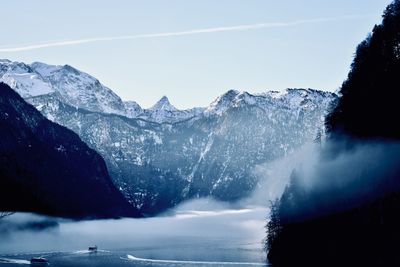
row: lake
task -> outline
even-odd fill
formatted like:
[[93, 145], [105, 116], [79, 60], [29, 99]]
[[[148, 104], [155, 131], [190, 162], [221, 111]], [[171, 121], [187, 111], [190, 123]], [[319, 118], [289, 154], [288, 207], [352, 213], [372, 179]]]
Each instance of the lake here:
[[[51, 266], [59, 267], [66, 266], [191, 266], [265, 266], [266, 255], [263, 249], [262, 241], [265, 235], [265, 219], [267, 215], [267, 209], [260, 207], [235, 208], [211, 200], [203, 199], [184, 204], [164, 215], [152, 218], [138, 219], [76, 221], [19, 213], [0, 220], [0, 265], [9, 266], [29, 265], [29, 258], [36, 256], [45, 256], [49, 261]], [[97, 253], [89, 253], [88, 246], [97, 245], [99, 249]]]

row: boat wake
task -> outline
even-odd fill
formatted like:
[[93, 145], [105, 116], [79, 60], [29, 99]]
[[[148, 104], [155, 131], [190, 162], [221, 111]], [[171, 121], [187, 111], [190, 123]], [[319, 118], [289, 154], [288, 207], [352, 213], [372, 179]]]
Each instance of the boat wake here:
[[[74, 251], [73, 254], [91, 254], [95, 252], [88, 250], [77, 250], [79, 251]], [[109, 253], [112, 251], [98, 249], [97, 252], [100, 252]]]
[[132, 261], [137, 261], [151, 263], [181, 264], [185, 264], [186, 265], [190, 264], [209, 265], [239, 265], [258, 266], [267, 266], [269, 265], [265, 263], [253, 262], [229, 262], [201, 261], [197, 261], [177, 260], [169, 260], [153, 259], [139, 258], [128, 254], [126, 258], [124, 257], [120, 259], [122, 259]]
[[30, 263], [30, 261], [26, 260], [18, 259], [2, 258], [0, 258], [0, 265], [1, 263], [12, 264], [24, 264], [29, 265]]

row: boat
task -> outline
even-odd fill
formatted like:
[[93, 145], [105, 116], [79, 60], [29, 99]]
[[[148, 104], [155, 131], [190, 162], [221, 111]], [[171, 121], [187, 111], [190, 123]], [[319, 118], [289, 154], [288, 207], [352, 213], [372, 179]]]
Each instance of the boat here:
[[31, 257], [30, 263], [31, 265], [38, 266], [46, 266], [50, 263], [49, 262], [46, 258], [42, 257], [33, 257], [32, 259]]
[[95, 246], [90, 246], [88, 249], [88, 251], [93, 253], [97, 252], [98, 248], [96, 244]]

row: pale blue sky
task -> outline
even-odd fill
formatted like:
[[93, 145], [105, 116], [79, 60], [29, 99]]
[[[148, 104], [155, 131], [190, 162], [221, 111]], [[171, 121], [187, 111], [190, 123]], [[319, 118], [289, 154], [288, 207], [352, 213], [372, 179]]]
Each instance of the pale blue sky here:
[[[271, 0], [120, 0], [104, 1], [98, 0], [1, 0], [2, 26], [0, 30], [0, 57], [30, 63], [36, 61], [60, 65], [69, 64], [94, 76], [112, 89], [125, 100], [134, 100], [147, 108], [166, 94], [175, 106], [182, 108], [207, 105], [220, 94], [232, 88], [256, 93], [268, 90], [279, 90], [289, 87], [312, 88], [335, 91], [346, 77], [356, 46], [381, 19], [382, 12], [391, 0], [289, 0], [285, 1]], [[84, 40], [121, 36], [130, 36], [116, 40], [101, 40], [64, 46], [64, 41]], [[266, 24], [239, 30], [236, 26], [261, 24]], [[180, 35], [159, 37], [158, 33], [180, 33]], [[197, 33], [197, 29], [214, 29], [209, 32]], [[7, 48], [21, 48], [20, 51], [7, 52]], [[37, 48], [38, 43], [51, 46]], [[214, 30], [221, 27], [229, 28]]]

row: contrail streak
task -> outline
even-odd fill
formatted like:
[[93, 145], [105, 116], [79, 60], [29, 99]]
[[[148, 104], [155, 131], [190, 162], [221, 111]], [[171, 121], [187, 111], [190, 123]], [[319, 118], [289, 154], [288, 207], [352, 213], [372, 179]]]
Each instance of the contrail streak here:
[[363, 15], [349, 15], [351, 16], [346, 16], [330, 18], [322, 18], [302, 20], [287, 22], [275, 22], [252, 24], [234, 26], [197, 29], [185, 31], [157, 33], [143, 34], [108, 37], [102, 37], [82, 39], [63, 41], [56, 41], [52, 42], [28, 45], [24, 45], [0, 48], [0, 52], [17, 52], [41, 49], [46, 48], [76, 45], [88, 43], [103, 42], [108, 41], [137, 39], [158, 38], [181, 36], [199, 34], [223, 32], [236, 31], [243, 31], [257, 29], [284, 27], [298, 26], [298, 25], [319, 23], [337, 21], [348, 19], [356, 19], [370, 17]]

